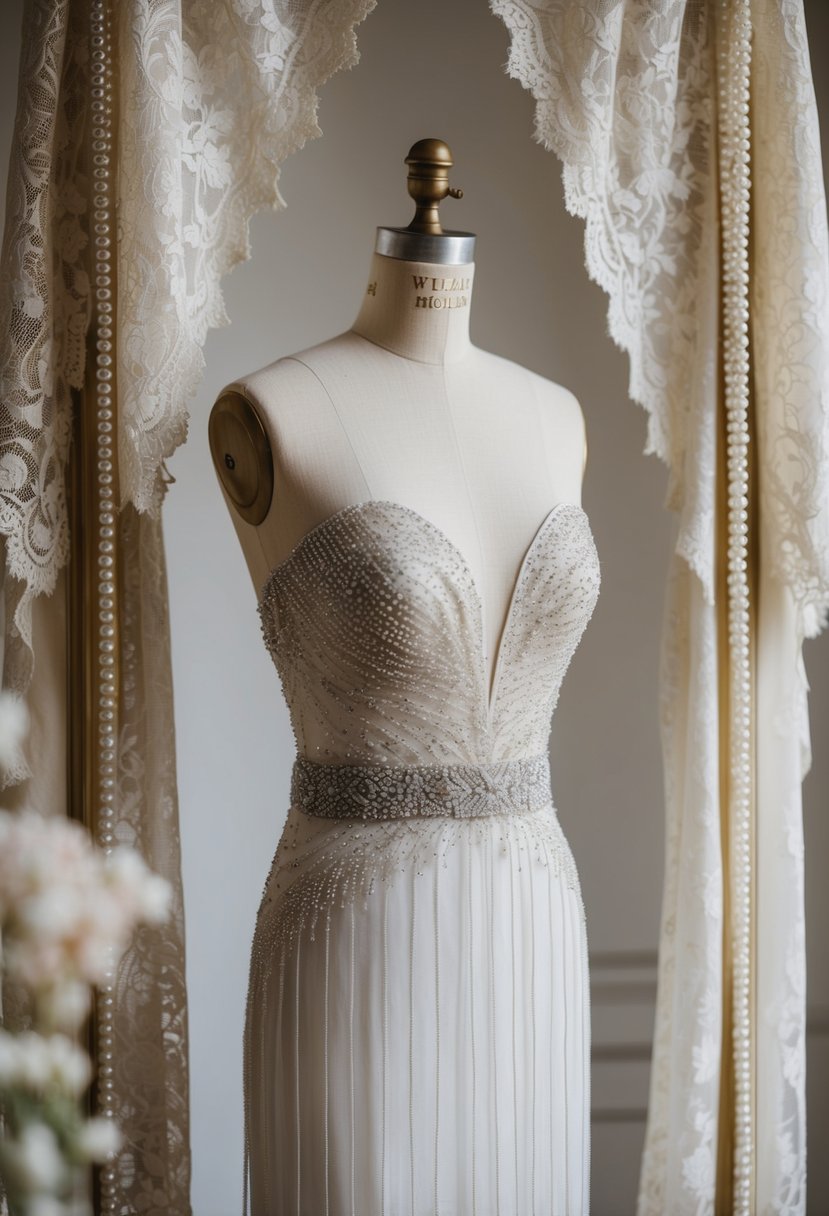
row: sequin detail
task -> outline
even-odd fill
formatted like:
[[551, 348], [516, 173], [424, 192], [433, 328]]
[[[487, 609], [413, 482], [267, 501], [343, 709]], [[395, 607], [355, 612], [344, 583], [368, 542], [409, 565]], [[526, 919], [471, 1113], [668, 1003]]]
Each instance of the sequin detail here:
[[339, 510], [311, 529], [266, 579], [258, 606], [263, 637], [281, 679], [299, 756], [327, 763], [415, 765], [488, 763], [544, 753], [561, 683], [597, 600], [600, 578], [598, 559], [586, 514], [577, 504], [561, 503], [550, 511], [537, 530], [521, 564], [503, 626], [489, 694], [482, 628], [483, 609], [469, 565], [452, 541], [433, 523], [402, 503], [370, 499]]
[[537, 756], [489, 764], [408, 766], [323, 764], [297, 757], [292, 768], [291, 802], [308, 814], [328, 818], [395, 819], [403, 817], [446, 816], [461, 818], [528, 813], [552, 802], [548, 753]]
[[[265, 966], [275, 946], [286, 947], [304, 925], [313, 929], [320, 915], [370, 895], [378, 881], [389, 885], [400, 874], [425, 871], [458, 844], [489, 847], [493, 839], [548, 866], [575, 891], [579, 889], [575, 865], [552, 802], [547, 754], [551, 720], [564, 674], [595, 606], [600, 580], [598, 558], [586, 513], [576, 504], [560, 503], [543, 518], [520, 564], [496, 656], [492, 693], [488, 695], [482, 632], [483, 609], [469, 564], [444, 532], [412, 508], [394, 501], [373, 499], [345, 506], [309, 530], [266, 579], [258, 605], [264, 641], [280, 677], [297, 745], [290, 809], [263, 893], [254, 948]], [[433, 797], [442, 781], [449, 790], [438, 813]]]
[[517, 816], [491, 815], [470, 818], [434, 817], [335, 822], [303, 813], [298, 807], [291, 807], [260, 901], [252, 958], [261, 978], [272, 965], [278, 951], [290, 949], [300, 933], [307, 930], [313, 942], [319, 923], [352, 904], [366, 908], [378, 884], [388, 889], [404, 875], [422, 876], [437, 865], [446, 867], [450, 851], [460, 846], [477, 852], [492, 847], [496, 856], [511, 854], [522, 863], [548, 869], [550, 882], [558, 878], [577, 895], [582, 919], [584, 912], [577, 870], [571, 850], [552, 804], [538, 810]]

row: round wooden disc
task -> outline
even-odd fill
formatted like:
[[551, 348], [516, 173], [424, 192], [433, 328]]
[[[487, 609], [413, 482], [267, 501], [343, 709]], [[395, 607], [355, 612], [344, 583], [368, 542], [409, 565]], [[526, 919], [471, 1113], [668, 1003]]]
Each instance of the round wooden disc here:
[[252, 403], [240, 393], [232, 390], [221, 395], [214, 405], [209, 418], [209, 439], [214, 465], [228, 495], [242, 518], [251, 525], [258, 525], [266, 517], [273, 497], [274, 483], [273, 457], [268, 437]]

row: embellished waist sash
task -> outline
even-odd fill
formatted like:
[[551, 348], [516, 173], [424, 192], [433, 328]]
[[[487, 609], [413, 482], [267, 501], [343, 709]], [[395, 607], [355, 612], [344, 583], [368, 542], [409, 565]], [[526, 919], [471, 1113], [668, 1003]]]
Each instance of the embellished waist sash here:
[[538, 756], [481, 764], [407, 765], [403, 766], [328, 764], [297, 757], [294, 761], [291, 784], [291, 803], [310, 815], [332, 818], [391, 819], [415, 816], [441, 816], [464, 818], [532, 812], [552, 803], [549, 757], [546, 753]]

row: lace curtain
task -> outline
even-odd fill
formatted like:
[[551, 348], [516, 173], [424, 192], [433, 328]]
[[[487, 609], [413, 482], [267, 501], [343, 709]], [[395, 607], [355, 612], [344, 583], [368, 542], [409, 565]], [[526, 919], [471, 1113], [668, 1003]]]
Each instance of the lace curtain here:
[[[701, 0], [540, 0], [490, 0], [512, 34], [508, 69], [535, 97], [537, 138], [562, 159], [566, 207], [584, 219], [587, 272], [609, 293], [609, 333], [630, 356], [630, 396], [648, 411], [648, 451], [662, 457], [671, 472], [667, 505], [678, 512], [679, 527], [665, 604], [660, 705], [666, 791], [666, 865], [649, 1116], [638, 1206], [639, 1216], [714, 1212], [723, 989], [717, 640], [714, 573], [719, 287], [715, 46], [717, 7]], [[757, 653], [757, 739], [758, 771], [756, 881], [762, 894], [756, 921], [756, 1212], [798, 1214], [805, 1212], [805, 978], [801, 782], [810, 762], [807, 687], [801, 652], [803, 639], [822, 629], [829, 607], [829, 269], [826, 213], [815, 103], [801, 0], [753, 0], [751, 105], [752, 189], [751, 339], [757, 424], [761, 567]]]
[[[123, 677], [118, 756], [116, 837], [137, 847], [175, 885], [174, 917], [164, 930], [140, 935], [120, 967], [115, 990], [115, 1048], [110, 1066], [116, 1113], [129, 1145], [118, 1157], [116, 1186], [107, 1210], [184, 1215], [190, 1213], [186, 994], [167, 586], [160, 513], [168, 480], [164, 461], [187, 436], [187, 401], [199, 384], [207, 329], [228, 322], [219, 285], [221, 275], [250, 254], [247, 223], [257, 208], [283, 206], [276, 184], [281, 161], [318, 131], [316, 88], [334, 71], [357, 61], [353, 25], [368, 13], [376, 0], [273, 3], [242, 0], [219, 6], [204, 0], [126, 0], [112, 6], [118, 50], [117, 196], [119, 205], [118, 296], [116, 312], [119, 401], [119, 555], [123, 578], [118, 658]], [[83, 386], [90, 307], [90, 184], [85, 149], [89, 80], [89, 8], [85, 0], [26, 0], [18, 95], [0, 273], [2, 417], [0, 421], [0, 527], [4, 556], [3, 688], [47, 701], [54, 720], [65, 723], [63, 680], [35, 661], [32, 628], [33, 599], [46, 596], [52, 633], [62, 625], [62, 608], [53, 597], [70, 551], [65, 482], [71, 420], [71, 389]], [[21, 753], [6, 783], [36, 789], [29, 757]], [[61, 749], [48, 760], [40, 754], [36, 773], [49, 763], [60, 785]]]
[[[0, 528], [4, 553], [3, 598], [4, 622], [3, 687], [25, 695], [33, 676], [32, 605], [35, 596], [51, 595], [69, 554], [65, 470], [70, 435], [69, 392], [83, 382], [85, 333], [89, 315], [89, 277], [84, 263], [86, 183], [80, 157], [88, 104], [88, 76], [77, 48], [84, 32], [77, 16], [71, 25], [68, 0], [52, 4], [34, 0], [24, 9], [17, 109], [8, 179], [3, 247], [0, 256], [0, 401]], [[22, 753], [6, 772], [5, 784], [15, 784], [32, 774], [27, 759]]]
[[[669, 506], [678, 512], [679, 532], [666, 601], [661, 706], [667, 797], [666, 873], [651, 1101], [639, 1212], [712, 1212], [722, 996], [722, 875], [720, 867], [714, 580], [716, 387], [719, 293], [717, 185], [712, 143], [715, 100], [711, 5], [703, 0], [489, 0], [511, 35], [509, 70], [536, 98], [536, 137], [562, 159], [566, 207], [585, 219], [587, 272], [609, 293], [609, 332], [630, 355], [630, 395], [648, 411], [648, 444], [670, 468]], [[207, 329], [227, 322], [220, 277], [249, 254], [248, 220], [261, 206], [279, 208], [278, 171], [283, 159], [318, 131], [316, 90], [332, 72], [357, 62], [354, 29], [376, 0], [122, 0], [111, 9], [117, 18], [119, 230], [117, 328], [121, 561], [126, 577], [121, 663], [128, 674], [128, 699], [119, 746], [119, 832], [178, 884], [177, 916], [164, 943], [138, 942], [119, 975], [115, 1088], [132, 1145], [120, 1173], [116, 1211], [188, 1212], [185, 990], [166, 580], [160, 519], [167, 479], [164, 461], [187, 436], [187, 401], [198, 386]], [[770, 630], [761, 640], [761, 697], [780, 696], [788, 711], [762, 717], [764, 756], [772, 766], [760, 805], [760, 876], [780, 892], [771, 916], [761, 918], [761, 1211], [804, 1211], [803, 938], [800, 782], [809, 762], [806, 690], [800, 644], [824, 625], [829, 601], [826, 215], [804, 20], [800, 0], [754, 0], [754, 218], [764, 233], [753, 252], [752, 327], [759, 429], [765, 618]], [[89, 194], [81, 147], [88, 94], [87, 7], [83, 0], [27, 0], [0, 283], [2, 417], [0, 421], [0, 531], [4, 544], [4, 685], [26, 695], [33, 677], [32, 602], [52, 595], [69, 550], [64, 481], [70, 425], [70, 387], [82, 385], [88, 320]], [[23, 755], [10, 778], [18, 784], [32, 773]]]
[[[236, 1], [225, 6], [202, 0], [130, 0], [113, 7], [118, 23], [120, 89], [118, 193], [120, 212], [118, 377], [121, 383], [119, 454], [122, 501], [158, 517], [167, 482], [162, 462], [187, 438], [187, 400], [196, 391], [204, 365], [202, 349], [209, 327], [228, 324], [220, 286], [221, 276], [250, 255], [248, 220], [257, 209], [284, 206], [278, 190], [279, 167], [286, 157], [319, 132], [316, 89], [334, 72], [357, 62], [354, 26], [370, 12], [377, 0]], [[69, 389], [82, 387], [89, 316], [88, 181], [82, 157], [89, 84], [84, 0], [26, 0], [16, 113], [0, 271], [0, 319], [4, 338], [0, 358], [0, 528], [5, 550], [6, 619], [4, 685], [24, 695], [32, 678], [31, 609], [34, 596], [51, 594], [69, 553], [65, 473], [70, 430]], [[31, 773], [23, 757], [6, 780], [15, 784]]]

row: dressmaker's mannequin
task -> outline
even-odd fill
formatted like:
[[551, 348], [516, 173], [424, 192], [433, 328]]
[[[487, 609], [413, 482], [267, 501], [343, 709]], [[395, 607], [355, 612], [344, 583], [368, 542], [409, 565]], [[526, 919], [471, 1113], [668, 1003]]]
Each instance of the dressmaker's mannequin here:
[[[395, 247], [428, 251], [428, 262], [374, 252], [362, 307], [352, 329], [308, 350], [278, 360], [225, 386], [211, 412], [210, 435], [214, 463], [258, 594], [269, 573], [313, 526], [350, 504], [370, 499], [390, 499], [412, 508], [442, 530], [465, 557], [482, 598], [489, 676], [522, 558], [544, 517], [560, 501], [579, 503], [586, 450], [583, 416], [577, 400], [567, 389], [471, 344], [468, 327], [475, 263], [457, 261], [457, 249], [472, 250], [474, 237], [460, 243], [449, 234]], [[378, 248], [394, 248], [387, 235], [401, 230], [379, 229]]]
[[446, 145], [425, 140], [410, 152], [409, 190], [419, 203], [413, 229], [380, 229], [363, 302], [351, 330], [232, 382], [213, 408], [210, 430], [213, 457], [259, 599], [263, 639], [279, 673], [296, 740], [289, 807], [259, 907], [252, 946], [244, 1036], [245, 1140], [252, 1216], [286, 1216], [290, 1212], [492, 1212], [499, 1206], [587, 1216], [589, 1197], [589, 984], [583, 903], [573, 860], [553, 805], [547, 739], [560, 684], [599, 592], [598, 556], [580, 496], [585, 446], [581, 409], [570, 392], [469, 342], [474, 236], [441, 230], [436, 205], [448, 192]]

